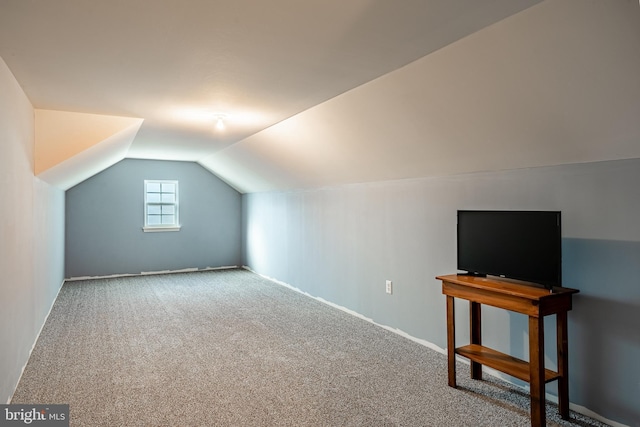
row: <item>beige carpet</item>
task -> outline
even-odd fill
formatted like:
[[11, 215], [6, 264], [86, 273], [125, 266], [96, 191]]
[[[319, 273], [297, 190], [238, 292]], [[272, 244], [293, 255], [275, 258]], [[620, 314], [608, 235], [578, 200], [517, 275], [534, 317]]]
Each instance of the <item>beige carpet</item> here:
[[[503, 382], [468, 380], [468, 365], [459, 366], [458, 389], [447, 387], [446, 356], [242, 269], [70, 282], [63, 286], [11, 403], [69, 403], [73, 426], [529, 426], [529, 396]], [[559, 420], [554, 404], [547, 407], [548, 425], [602, 426], [597, 422], [573, 412], [571, 422]]]

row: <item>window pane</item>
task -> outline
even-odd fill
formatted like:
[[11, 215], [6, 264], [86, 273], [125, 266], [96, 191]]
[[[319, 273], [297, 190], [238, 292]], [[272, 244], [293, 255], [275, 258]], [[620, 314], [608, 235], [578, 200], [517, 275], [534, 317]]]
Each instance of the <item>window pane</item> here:
[[161, 225], [161, 216], [159, 215], [148, 215], [147, 218], [148, 225]]
[[170, 194], [163, 193], [162, 196], [162, 203], [175, 203], [175, 194], [168, 193]]
[[155, 181], [145, 180], [145, 205], [146, 209], [145, 226], [161, 228], [178, 226], [178, 214], [179, 210], [178, 201], [178, 182], [161, 180]]
[[146, 191], [149, 192], [159, 192], [161, 191], [161, 187], [160, 183], [147, 183]]
[[164, 193], [175, 193], [175, 184], [171, 183], [162, 183], [161, 186], [162, 190], [160, 190]]

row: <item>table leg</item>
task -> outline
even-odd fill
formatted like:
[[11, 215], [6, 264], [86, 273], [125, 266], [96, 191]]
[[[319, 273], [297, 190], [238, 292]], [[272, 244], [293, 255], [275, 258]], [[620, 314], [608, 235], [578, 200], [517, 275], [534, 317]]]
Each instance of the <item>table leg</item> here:
[[[481, 345], [481, 304], [476, 302], [470, 301], [470, 343], [473, 344]], [[482, 380], [482, 365], [474, 361], [470, 361], [471, 369], [471, 379]]]
[[447, 344], [448, 366], [448, 384], [452, 387], [456, 388], [456, 373], [455, 342], [455, 320], [454, 297], [450, 296], [447, 296], [447, 310]]
[[545, 399], [545, 379], [544, 356], [544, 328], [543, 317], [537, 317], [529, 316], [529, 349], [531, 408], [531, 425], [534, 427], [546, 426]]
[[569, 419], [568, 377], [568, 347], [567, 312], [563, 311], [556, 314], [557, 356], [558, 373], [560, 376], [558, 383], [558, 394], [559, 412], [562, 419]]

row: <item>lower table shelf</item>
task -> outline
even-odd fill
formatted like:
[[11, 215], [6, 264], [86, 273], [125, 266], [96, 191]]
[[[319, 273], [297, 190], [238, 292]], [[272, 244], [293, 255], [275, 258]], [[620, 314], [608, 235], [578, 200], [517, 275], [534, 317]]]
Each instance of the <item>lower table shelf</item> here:
[[[463, 346], [455, 349], [456, 354], [463, 356], [473, 361], [492, 368], [524, 381], [530, 382], [530, 366], [528, 362], [522, 360], [481, 345], [473, 344]], [[549, 369], [545, 369], [545, 383], [560, 378], [560, 374]]]

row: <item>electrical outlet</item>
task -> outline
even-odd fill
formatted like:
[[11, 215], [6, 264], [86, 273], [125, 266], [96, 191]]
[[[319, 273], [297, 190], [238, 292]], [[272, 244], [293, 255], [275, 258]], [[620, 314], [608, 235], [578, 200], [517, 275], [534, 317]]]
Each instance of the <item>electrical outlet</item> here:
[[388, 294], [392, 294], [392, 281], [390, 280], [386, 280], [386, 293]]

